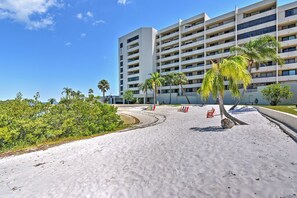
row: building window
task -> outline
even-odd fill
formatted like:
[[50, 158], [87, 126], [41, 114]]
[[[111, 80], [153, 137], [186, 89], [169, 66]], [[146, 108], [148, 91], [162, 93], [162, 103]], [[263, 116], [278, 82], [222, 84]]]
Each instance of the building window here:
[[121, 66], [123, 66], [123, 62], [121, 60], [120, 65]]
[[264, 28], [249, 32], [238, 35], [238, 40], [244, 39], [247, 38], [256, 36], [269, 33], [271, 32], [275, 32], [276, 30], [276, 26], [269, 26], [271, 27]]
[[123, 80], [120, 80], [120, 85], [123, 85]]
[[121, 86], [120, 89], [120, 91], [123, 91], [123, 86]]
[[133, 90], [133, 94], [139, 94], [139, 90], [135, 90], [134, 92]]
[[120, 72], [122, 73], [123, 72], [123, 68], [120, 68]]
[[137, 81], [139, 80], [139, 77], [131, 77], [133, 78], [128, 78], [128, 82]]
[[285, 48], [281, 51], [284, 53], [289, 52], [296, 51], [296, 47], [288, 47], [290, 48]]
[[120, 58], [120, 60], [123, 60], [123, 55], [121, 55]]
[[297, 14], [297, 7], [294, 8], [289, 10], [287, 10], [285, 12], [285, 17], [287, 17], [292, 16]]
[[132, 42], [138, 39], [139, 39], [139, 35], [135, 36], [131, 38], [128, 39], [127, 42], [128, 43]]
[[285, 60], [285, 64], [288, 64], [295, 63], [295, 58], [290, 58], [292, 59], [287, 59]]
[[268, 16], [257, 19], [250, 21], [240, 24], [237, 26], [238, 30], [244, 29], [247, 28], [258, 25], [272, 21], [276, 20], [276, 14], [274, 14], [269, 16]]
[[120, 78], [122, 79], [123, 78], [123, 74], [120, 74]]
[[296, 35], [292, 35], [290, 36], [282, 37], [282, 41], [286, 41], [296, 39]]
[[296, 75], [296, 70], [284, 70], [286, 71], [282, 71], [282, 76]]
[[123, 43], [120, 43], [120, 48], [123, 48]]

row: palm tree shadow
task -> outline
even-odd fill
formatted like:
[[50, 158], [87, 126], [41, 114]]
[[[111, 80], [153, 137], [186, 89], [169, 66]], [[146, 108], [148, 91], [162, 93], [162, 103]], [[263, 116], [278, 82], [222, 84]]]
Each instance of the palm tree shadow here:
[[193, 131], [204, 132], [223, 132], [226, 130], [219, 126], [209, 126], [211, 127], [206, 127], [202, 128], [198, 127], [193, 127], [189, 129]]
[[244, 114], [242, 113], [257, 111], [255, 108], [251, 107], [245, 107], [247, 106], [243, 107], [230, 111], [232, 114]]

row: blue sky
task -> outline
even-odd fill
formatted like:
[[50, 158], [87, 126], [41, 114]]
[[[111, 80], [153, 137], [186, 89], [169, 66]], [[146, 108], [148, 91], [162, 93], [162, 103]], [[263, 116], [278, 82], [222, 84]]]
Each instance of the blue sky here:
[[[186, 19], [205, 11], [211, 18], [235, 9], [235, 5], [242, 7], [257, 2], [256, 0], [183, 0], [60, 0], [0, 0], [0, 100], [13, 99], [18, 91], [22, 92], [25, 97], [31, 98], [39, 90], [43, 102], [52, 97], [60, 99], [63, 87], [70, 87], [86, 94], [89, 88], [95, 89], [95, 94], [101, 95], [97, 87], [98, 80], [105, 79], [110, 82], [112, 94], [118, 94], [117, 41], [119, 37], [142, 26], [160, 29], [177, 22], [180, 19]], [[285, 4], [293, 1], [287, 0], [281, 0], [278, 4]]]

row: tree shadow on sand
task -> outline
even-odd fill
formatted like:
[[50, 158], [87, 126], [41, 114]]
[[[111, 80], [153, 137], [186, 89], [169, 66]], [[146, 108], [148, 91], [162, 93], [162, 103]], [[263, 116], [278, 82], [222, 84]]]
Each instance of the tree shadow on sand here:
[[198, 127], [193, 127], [189, 129], [193, 131], [204, 132], [223, 132], [226, 130], [219, 126], [209, 126], [211, 127], [206, 127], [202, 128]]
[[246, 106], [244, 107], [243, 107], [230, 111], [232, 114], [244, 114], [242, 113], [257, 111], [254, 107]]

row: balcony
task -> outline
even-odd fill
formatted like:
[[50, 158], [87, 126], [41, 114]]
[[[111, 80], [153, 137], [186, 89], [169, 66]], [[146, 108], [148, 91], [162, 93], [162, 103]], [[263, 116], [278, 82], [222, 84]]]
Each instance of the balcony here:
[[195, 58], [188, 60], [186, 60], [182, 61], [182, 65], [190, 64], [202, 62], [204, 61], [204, 60], [203, 56], [202, 58]]
[[286, 52], [282, 53], [279, 54], [281, 58], [286, 59], [296, 57], [297, 53], [296, 49], [295, 51]]
[[134, 54], [128, 55], [129, 60], [130, 59], [131, 59], [139, 57], [139, 52]]
[[[177, 36], [179, 36], [179, 32], [174, 32], [176, 33], [172, 33], [168, 35], [164, 36], [161, 37], [161, 42], [163, 40], [164, 40]], [[160, 39], [158, 39], [159, 40], [160, 42]]]
[[176, 52], [180, 51], [179, 50], [179, 48], [178, 47], [174, 47], [176, 48], [172, 48], [167, 50], [163, 50], [160, 52], [156, 54], [158, 55], [162, 55], [171, 53]]
[[199, 23], [201, 24], [198, 24], [188, 28], [184, 28], [183, 26], [182, 31], [182, 33], [187, 33], [192, 31], [196, 29], [198, 29], [204, 27], [204, 23]]
[[251, 21], [257, 19], [271, 15], [276, 13], [276, 11], [277, 10], [273, 9], [262, 13], [256, 14], [252, 16], [240, 19], [238, 19], [238, 24], [239, 24]]
[[284, 15], [281, 16], [280, 14], [279, 19], [279, 24], [289, 23], [293, 21], [296, 21], [297, 19], [297, 15], [295, 15], [288, 17], [284, 17]]
[[179, 55], [172, 55], [174, 56], [170, 56], [163, 58], [161, 58], [162, 63], [163, 62], [171, 60], [178, 59], [179, 57]]
[[198, 41], [186, 44], [182, 45], [181, 47], [182, 51], [184, 49], [192, 48], [196, 46], [204, 44], [204, 40], [199, 40], [201, 41]]
[[206, 50], [208, 52], [217, 50], [227, 48], [231, 48], [229, 47], [235, 46], [235, 42], [233, 41], [231, 42], [225, 43], [217, 45], [211, 47], [207, 47]]
[[225, 39], [232, 38], [232, 37], [235, 38], [235, 31], [234, 31], [232, 32], [231, 32], [224, 34], [219, 35], [211, 38], [207, 38], [206, 41], [207, 43], [211, 43], [216, 41]]
[[188, 72], [199, 71], [204, 70], [204, 66], [192, 66], [194, 67], [190, 67], [188, 68], [182, 69], [182, 72]]
[[139, 50], [139, 45], [138, 45], [131, 47], [128, 49], [127, 50], [128, 53], [136, 50]]
[[295, 39], [284, 41], [279, 42], [281, 43], [281, 46], [289, 47], [292, 46], [297, 46], [297, 38]]
[[222, 52], [224, 53], [214, 54], [216, 55], [211, 55], [206, 57], [206, 60], [214, 60], [229, 56], [232, 54], [229, 52]]
[[163, 47], [167, 47], [172, 45], [179, 44], [179, 40], [177, 40], [179, 39], [175, 40], [165, 43], [166, 44], [161, 44], [162, 49]]
[[185, 41], [200, 37], [202, 37], [204, 34], [204, 32], [198, 32], [200, 33], [196, 33], [189, 36], [184, 37], [183, 36], [181, 40], [182, 42]]
[[204, 78], [204, 74], [200, 74], [202, 75], [197, 75], [187, 76], [188, 81], [189, 80], [202, 79]]
[[273, 36], [275, 37], [276, 33], [274, 32], [269, 33], [260, 35], [247, 38], [238, 40], [238, 45], [243, 44], [248, 42], [252, 39], [255, 39], [260, 37], [264, 35], [268, 35]]
[[[183, 85], [184, 90], [186, 88], [195, 88], [203, 86], [202, 85], [202, 83], [192, 83], [194, 84], [189, 84]], [[197, 93], [195, 92], [194, 92], [195, 94]], [[192, 91], [192, 93], [193, 93], [193, 92]]]
[[233, 21], [231, 22], [229, 22], [225, 24], [215, 27], [211, 29], [206, 30], [206, 34], [209, 34], [218, 32], [223, 31], [227, 29], [229, 29], [233, 27], [235, 27], [235, 22]]
[[282, 29], [284, 30], [279, 30], [279, 36], [281, 37], [289, 35], [291, 35], [297, 32], [297, 27], [292, 27], [294, 28]]
[[276, 65], [273, 65], [271, 66], [260, 67], [258, 70], [256, 68], [252, 68], [251, 73], [267, 72], [276, 71]]
[[249, 27], [244, 29], [238, 30], [238, 34], [237, 32], [238, 35], [249, 32], [259, 29], [261, 29], [272, 26], [275, 26], [276, 22], [277, 21], [271, 21], [266, 23], [265, 23]]
[[131, 61], [126, 64], [128, 65], [133, 65], [139, 63], [139, 59], [137, 60]]
[[179, 67], [179, 62], [175, 62], [177, 63], [172, 63], [164, 65], [163, 65], [160, 67], [158, 68], [162, 69], [160, 68], [164, 69], [174, 67]]
[[272, 82], [272, 83], [276, 82], [276, 76], [271, 76], [273, 77], [260, 77], [254, 78], [252, 79], [252, 83], [268, 83]]
[[181, 56], [182, 57], [190, 56], [199, 54], [203, 54], [204, 53], [204, 49], [198, 49], [200, 50], [195, 50], [188, 52], [182, 53]]
[[286, 76], [279, 76], [278, 79], [280, 82], [285, 81], [296, 81], [297, 79], [297, 75], [290, 75]]

